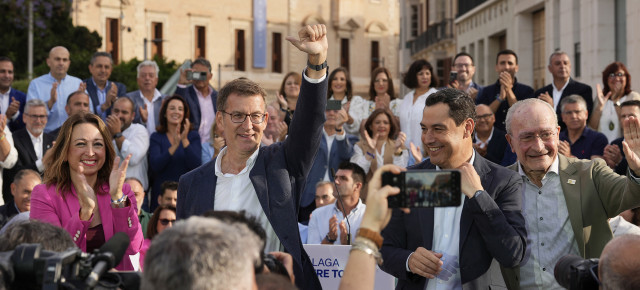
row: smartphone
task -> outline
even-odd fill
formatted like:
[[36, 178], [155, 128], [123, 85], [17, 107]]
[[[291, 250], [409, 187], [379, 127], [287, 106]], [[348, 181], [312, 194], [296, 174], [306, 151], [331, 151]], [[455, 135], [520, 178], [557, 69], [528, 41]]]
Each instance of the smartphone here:
[[327, 103], [326, 110], [341, 110], [342, 106], [342, 101], [338, 100], [328, 100]]
[[186, 78], [187, 76], [187, 80], [195, 80], [199, 81], [206, 80], [207, 78], [207, 74], [206, 72], [194, 71], [190, 71], [190, 70], [185, 73], [187, 73]]
[[430, 170], [409, 170], [396, 175], [390, 172], [384, 172], [382, 176], [382, 186], [389, 185], [400, 188], [400, 194], [388, 197], [388, 204], [389, 208], [396, 208], [400, 207], [409, 208], [423, 208], [442, 207], [459, 206], [461, 203], [461, 176], [459, 170], [441, 170], [437, 171], [432, 169]]
[[458, 72], [456, 71], [450, 71], [449, 81], [450, 83], [456, 80], [457, 80], [457, 78]]

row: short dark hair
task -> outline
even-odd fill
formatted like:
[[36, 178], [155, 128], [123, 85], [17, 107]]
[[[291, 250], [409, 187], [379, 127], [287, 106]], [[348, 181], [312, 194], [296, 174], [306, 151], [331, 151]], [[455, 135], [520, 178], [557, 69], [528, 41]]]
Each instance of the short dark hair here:
[[191, 67], [192, 69], [194, 65], [199, 64], [205, 66], [208, 70], [210, 72], [212, 71], [212, 67], [210, 62], [206, 59], [201, 57], [199, 57], [191, 63]]
[[363, 169], [358, 165], [354, 163], [352, 163], [348, 161], [343, 161], [345, 162], [340, 163], [338, 167], [339, 171], [340, 169], [344, 170], [348, 170], [352, 171], [352, 177], [355, 182], [359, 182], [363, 184], [363, 188], [364, 188], [366, 175]]
[[518, 57], [516, 53], [512, 50], [510, 49], [506, 49], [498, 52], [496, 56], [496, 64], [498, 64], [498, 62], [499, 56], [504, 55], [513, 55], [515, 58], [516, 64], [518, 64]]
[[111, 54], [107, 52], [96, 52], [96, 54], [95, 52], [91, 58], [90, 63], [92, 65], [93, 65], [95, 61], [98, 57], [108, 57], [111, 62], [112, 65], [113, 63], [113, 59]]
[[148, 223], [147, 228], [147, 239], [151, 240], [152, 239], [158, 234], [157, 224], [160, 218], [160, 215], [163, 210], [170, 210], [176, 213], [176, 208], [171, 205], [159, 205], [154, 211]]
[[76, 246], [68, 232], [61, 228], [48, 223], [43, 222], [36, 220], [26, 220], [9, 225], [5, 232], [0, 237], [0, 252], [9, 251], [14, 250], [19, 244], [29, 244], [34, 243], [42, 245], [42, 250], [54, 251], [59, 252], [64, 251], [70, 248], [75, 248]]
[[160, 194], [160, 196], [164, 196], [166, 190], [177, 190], [179, 185], [178, 182], [174, 181], [166, 181], [161, 184], [161, 186], [162, 190]]
[[13, 65], [14, 65], [13, 61], [8, 57], [4, 56], [0, 56], [0, 62], [9, 62]]
[[471, 64], [474, 65], [474, 60], [473, 58], [469, 53], [465, 52], [461, 52], [457, 54], [456, 54], [453, 60], [453, 63], [451, 64], [455, 64], [455, 60], [460, 57], [465, 56], [469, 57], [471, 60]]
[[631, 106], [638, 106], [636, 107], [640, 108], [640, 100], [630, 100], [623, 102], [620, 106], [620, 107]]
[[476, 117], [475, 104], [472, 98], [471, 98], [463, 91], [450, 88], [445, 88], [429, 96], [425, 103], [426, 107], [432, 106], [441, 103], [448, 105], [449, 109], [449, 115], [455, 122], [456, 126], [460, 126], [466, 119], [470, 118], [475, 121]]
[[69, 105], [71, 101], [71, 100], [74, 96], [82, 94], [87, 96], [87, 97], [90, 101], [90, 96], [86, 93], [83, 91], [79, 91], [77, 90], [69, 94], [67, 98], [66, 105]]
[[114, 101], [114, 105], [118, 100], [124, 100], [128, 101], [131, 105], [132, 112], [130, 113], [135, 113], [135, 110], [136, 106], [133, 100], [127, 96], [119, 96], [121, 97], [116, 97], [118, 98]]
[[218, 93], [217, 101], [216, 105], [218, 111], [222, 111], [226, 110], [226, 105], [228, 97], [232, 94], [236, 94], [241, 97], [247, 97], [254, 96], [258, 95], [262, 97], [265, 104], [265, 111], [266, 109], [266, 98], [267, 94], [265, 90], [257, 83], [245, 78], [240, 78], [233, 80], [222, 87]]
[[431, 78], [430, 87], [436, 87], [438, 84], [438, 79], [434, 72], [433, 66], [425, 59], [418, 59], [412, 63], [407, 72], [404, 76], [403, 82], [405, 86], [411, 89], [414, 89], [418, 87], [417, 75], [419, 71], [425, 68], [429, 70], [431, 74]]

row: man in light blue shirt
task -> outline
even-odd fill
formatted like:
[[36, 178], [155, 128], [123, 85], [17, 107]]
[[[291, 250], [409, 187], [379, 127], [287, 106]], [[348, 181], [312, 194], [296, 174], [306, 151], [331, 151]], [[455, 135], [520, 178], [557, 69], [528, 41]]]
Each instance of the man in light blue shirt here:
[[61, 126], [68, 117], [65, 108], [68, 96], [75, 91], [85, 91], [85, 84], [78, 78], [67, 74], [70, 64], [69, 51], [64, 47], [58, 46], [51, 49], [46, 62], [50, 69], [50, 72], [35, 79], [29, 85], [27, 95], [27, 101], [34, 99], [39, 99], [45, 102], [49, 111], [49, 118], [46, 126], [44, 132], [48, 133]]

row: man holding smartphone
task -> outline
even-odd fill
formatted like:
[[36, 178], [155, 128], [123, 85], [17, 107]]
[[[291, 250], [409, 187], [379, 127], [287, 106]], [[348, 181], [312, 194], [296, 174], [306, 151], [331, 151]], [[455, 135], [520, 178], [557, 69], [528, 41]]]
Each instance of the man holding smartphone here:
[[492, 281], [489, 269], [494, 258], [505, 267], [514, 267], [520, 264], [524, 256], [526, 245], [526, 232], [524, 218], [521, 212], [522, 204], [521, 190], [523, 181], [514, 172], [486, 160], [472, 148], [476, 114], [474, 101], [465, 93], [454, 89], [445, 89], [431, 95], [427, 100], [421, 124], [423, 143], [429, 152], [430, 158], [408, 169], [458, 169], [461, 174], [461, 189], [463, 200], [459, 207], [425, 208], [413, 208], [408, 211], [394, 210], [389, 224], [383, 231], [384, 243], [381, 250], [384, 262], [382, 269], [398, 278], [397, 289], [485, 289], [492, 284], [502, 284], [502, 281]]
[[[190, 117], [190, 121], [198, 131], [202, 143], [206, 143], [211, 140], [210, 131], [212, 125], [215, 120], [216, 104], [218, 92], [209, 84], [212, 78], [212, 68], [210, 62], [203, 58], [198, 58], [192, 62], [190, 69], [185, 70], [181, 70], [180, 78], [175, 93], [182, 96], [187, 102], [191, 112]], [[188, 83], [193, 85], [187, 87]]]
[[449, 87], [458, 89], [464, 91], [474, 100], [475, 100], [478, 93], [483, 87], [472, 81], [475, 73], [475, 67], [473, 57], [469, 54], [465, 52], [459, 52], [454, 58], [453, 64], [450, 77], [450, 82]]

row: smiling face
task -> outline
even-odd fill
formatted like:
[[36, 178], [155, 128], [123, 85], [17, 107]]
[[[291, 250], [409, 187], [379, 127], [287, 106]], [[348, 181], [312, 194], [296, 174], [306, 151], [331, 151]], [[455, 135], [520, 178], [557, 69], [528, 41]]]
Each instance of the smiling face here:
[[445, 169], [451, 169], [459, 167], [462, 163], [467, 161], [471, 158], [472, 152], [472, 143], [471, 141], [474, 124], [473, 120], [467, 119], [458, 126], [455, 123], [454, 119], [449, 116], [449, 105], [442, 103], [438, 103], [431, 106], [426, 106], [423, 112], [423, 118], [420, 124], [422, 131], [422, 141], [428, 151], [431, 163]]
[[10, 87], [14, 79], [14, 68], [12, 62], [8, 61], [0, 61], [0, 92], [6, 92]]
[[91, 74], [93, 78], [96, 83], [102, 84], [106, 82], [109, 78], [113, 68], [112, 62], [108, 57], [104, 56], [99, 56], [95, 58], [94, 63], [89, 65], [89, 69]]
[[378, 140], [385, 140], [389, 137], [390, 125], [390, 121], [387, 115], [383, 113], [382, 114], [378, 114], [373, 121], [373, 122], [370, 129], [374, 135], [374, 136], [370, 136], [373, 138], [376, 134], [378, 134]]
[[30, 203], [31, 195], [33, 188], [37, 185], [41, 183], [40, 177], [36, 175], [31, 173], [27, 173], [18, 181], [11, 184], [11, 192], [14, 198], [14, 202], [20, 212], [30, 211]]
[[[266, 108], [264, 99], [261, 95], [257, 95], [244, 97], [239, 96], [235, 93], [231, 93], [227, 99], [224, 111], [228, 113], [220, 111], [216, 112], [216, 120], [218, 128], [222, 129], [229, 152], [238, 152], [244, 154], [252, 154], [258, 147], [260, 143], [269, 118], [268, 113], [265, 112]], [[235, 113], [248, 114], [266, 114], [264, 121], [258, 124], [251, 123], [250, 117], [246, 117], [242, 123], [233, 123], [229, 114]]]
[[298, 97], [300, 90], [300, 82], [296, 80], [296, 78], [292, 75], [286, 79], [285, 84], [284, 91], [286, 96], [284, 97]]
[[182, 123], [184, 115], [184, 106], [183, 102], [178, 99], [173, 99], [167, 104], [167, 108], [165, 116], [167, 119], [167, 124], [179, 126]]
[[455, 59], [454, 64], [454, 70], [457, 71], [457, 80], [461, 82], [465, 82], [468, 80], [472, 79], [475, 72], [475, 67], [472, 62], [471, 58], [465, 55], [462, 55]]
[[476, 107], [476, 131], [483, 133], [490, 133], [493, 128], [495, 121], [495, 116], [493, 112], [489, 106], [482, 104]]
[[518, 70], [518, 64], [517, 64], [515, 56], [511, 54], [502, 54], [498, 56], [498, 60], [495, 68], [498, 73], [504, 72], [508, 72], [512, 77], [514, 77]]
[[124, 130], [128, 128], [131, 124], [135, 116], [135, 112], [133, 110], [133, 103], [129, 100], [125, 98], [119, 98], [114, 102], [112, 110], [113, 115], [120, 119], [121, 123], [121, 129]]
[[[164, 230], [173, 226], [176, 220], [176, 214], [173, 210], [167, 209], [163, 209], [159, 214], [159, 218], [157, 224], [157, 233], [159, 234], [164, 231]], [[168, 220], [169, 222], [165, 225], [163, 225], [163, 220]]]
[[614, 73], [614, 77], [609, 76], [608, 79], [608, 85], [611, 91], [616, 92], [620, 90], [624, 90], [626, 86], [626, 74], [624, 70], [620, 69], [619, 69]]
[[82, 112], [86, 113], [90, 112], [89, 102], [89, 96], [83, 92], [74, 94], [68, 101], [68, 104], [65, 106], [65, 110], [69, 116]]
[[334, 94], [343, 94], [346, 92], [347, 86], [347, 82], [346, 75], [343, 71], [340, 71], [336, 72], [332, 80], [331, 81], [331, 88]]
[[73, 127], [71, 138], [67, 154], [67, 159], [71, 171], [75, 173], [78, 172], [80, 166], [82, 166], [84, 170], [84, 175], [88, 177], [95, 177], [104, 164], [106, 155], [105, 142], [99, 130], [94, 124], [88, 123], [81, 123]]
[[43, 106], [29, 106], [25, 111], [22, 117], [25, 124], [26, 129], [34, 136], [39, 136], [43, 131], [47, 123], [48, 118], [47, 113], [47, 109]]
[[511, 125], [511, 133], [507, 134], [507, 140], [511, 146], [513, 152], [517, 154], [517, 158], [520, 164], [527, 175], [546, 173], [555, 159], [558, 152], [559, 134], [560, 127], [557, 124], [554, 117], [555, 113], [548, 105], [536, 103], [527, 106], [523, 106], [513, 113]]
[[417, 78], [418, 88], [423, 89], [428, 89], [431, 84], [431, 72], [427, 67], [423, 67], [417, 74], [416, 76]]
[[145, 91], [148, 92], [153, 91], [156, 87], [158, 82], [158, 78], [156, 70], [153, 66], [142, 66], [138, 75], [137, 80], [138, 85], [141, 91]]
[[377, 95], [381, 95], [381, 96], [388, 92], [389, 85], [389, 81], [388, 77], [385, 72], [382, 72], [378, 73], [374, 81], [374, 88]]

